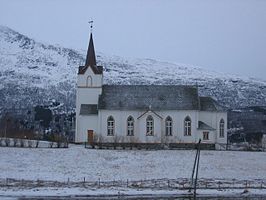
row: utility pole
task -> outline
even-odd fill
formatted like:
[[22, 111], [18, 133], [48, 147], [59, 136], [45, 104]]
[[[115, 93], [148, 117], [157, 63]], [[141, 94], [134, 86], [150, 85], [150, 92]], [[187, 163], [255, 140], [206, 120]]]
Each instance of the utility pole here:
[[[196, 147], [196, 149], [197, 149], [195, 158], [193, 168], [191, 179], [191, 186], [189, 190], [190, 193], [191, 191], [191, 189], [194, 188], [193, 196], [194, 198], [192, 199], [196, 200], [196, 191], [197, 187], [198, 171], [199, 167], [200, 153], [200, 147], [201, 139], [199, 139], [199, 141]], [[195, 180], [194, 178], [195, 175]]]

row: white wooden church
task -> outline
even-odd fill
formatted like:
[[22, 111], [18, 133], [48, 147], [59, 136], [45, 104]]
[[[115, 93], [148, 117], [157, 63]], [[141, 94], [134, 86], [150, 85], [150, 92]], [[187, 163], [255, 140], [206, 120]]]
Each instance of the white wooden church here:
[[85, 66], [79, 66], [77, 84], [76, 115], [76, 122], [75, 143], [91, 142], [94, 141], [104, 143], [120, 143], [159, 144], [166, 143], [174, 145], [191, 144], [195, 144], [201, 139], [202, 143], [211, 144], [216, 147], [227, 143], [227, 113], [223, 107], [210, 97], [199, 97], [197, 86], [171, 85], [103, 85], [103, 66], [97, 66], [92, 34], [91, 33], [86, 59]]

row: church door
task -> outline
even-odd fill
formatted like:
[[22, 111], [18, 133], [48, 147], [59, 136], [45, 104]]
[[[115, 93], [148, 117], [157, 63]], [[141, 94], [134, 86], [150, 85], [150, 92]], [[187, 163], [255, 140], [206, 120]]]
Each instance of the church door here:
[[93, 143], [93, 130], [89, 130], [87, 131], [88, 133], [88, 142], [91, 146]]

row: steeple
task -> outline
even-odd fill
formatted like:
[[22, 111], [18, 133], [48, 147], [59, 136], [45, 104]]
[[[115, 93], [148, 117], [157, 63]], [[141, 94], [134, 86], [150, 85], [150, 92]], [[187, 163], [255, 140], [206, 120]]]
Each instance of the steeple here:
[[85, 64], [84, 66], [80, 66], [79, 69], [78, 74], [84, 74], [88, 68], [91, 68], [95, 75], [96, 74], [102, 74], [103, 70], [103, 67], [101, 66], [97, 66], [96, 62], [96, 58], [95, 53], [93, 40], [92, 31], [92, 25], [93, 21], [89, 21], [91, 30], [89, 43], [87, 52]]
[[96, 66], [96, 59], [94, 47], [93, 40], [92, 32], [90, 35], [90, 39], [88, 48], [87, 53], [85, 65], [85, 67], [89, 67], [89, 66], [93, 67]]

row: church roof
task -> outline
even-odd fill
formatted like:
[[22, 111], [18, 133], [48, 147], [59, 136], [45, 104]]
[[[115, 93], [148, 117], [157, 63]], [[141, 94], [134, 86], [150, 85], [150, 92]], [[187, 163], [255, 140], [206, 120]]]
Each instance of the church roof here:
[[210, 131], [214, 130], [215, 130], [215, 129], [201, 121], [199, 121], [198, 124], [198, 129], [201, 130], [212, 130]]
[[96, 62], [96, 58], [95, 53], [93, 40], [92, 33], [90, 35], [89, 45], [88, 47], [87, 54], [85, 64], [85, 66], [81, 66], [80, 65], [78, 74], [84, 74], [86, 71], [88, 67], [92, 67], [91, 68], [95, 74], [102, 74], [103, 70], [103, 67], [99, 66], [97, 66]]
[[218, 104], [219, 103], [212, 98], [210, 97], [200, 97], [200, 110], [205, 111], [225, 111], [226, 109], [222, 106]]
[[98, 109], [117, 110], [146, 110], [150, 109], [155, 110], [199, 110], [199, 101], [197, 88], [193, 86], [173, 85], [103, 85], [102, 90], [102, 95], [100, 95], [99, 100]]
[[96, 104], [81, 104], [80, 113], [80, 115], [85, 115], [98, 114], [98, 108]]

